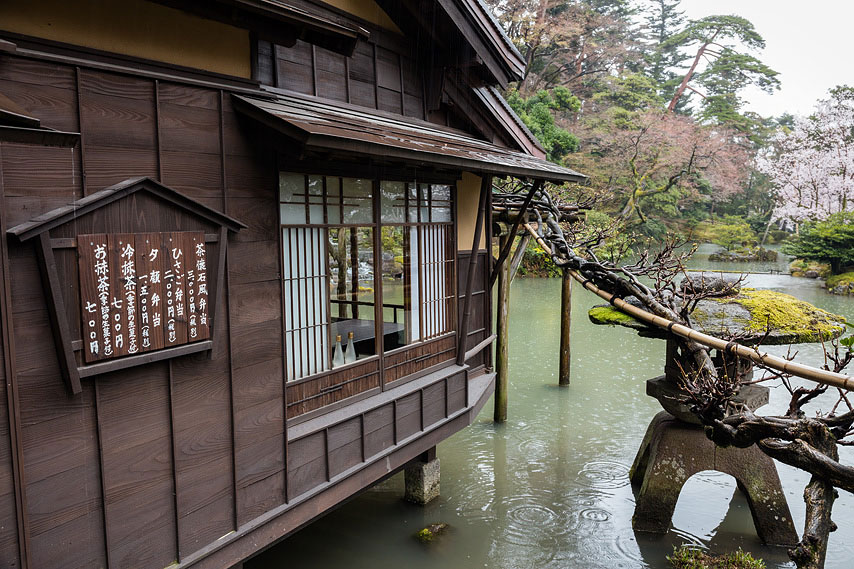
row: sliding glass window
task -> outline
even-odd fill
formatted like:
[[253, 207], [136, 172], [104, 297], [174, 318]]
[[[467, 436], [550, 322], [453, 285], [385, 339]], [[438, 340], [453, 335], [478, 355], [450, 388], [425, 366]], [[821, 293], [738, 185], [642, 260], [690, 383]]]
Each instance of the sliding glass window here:
[[[436, 337], [453, 330], [454, 253], [451, 186], [443, 185], [284, 173], [280, 175], [280, 215], [282, 229], [285, 347], [289, 381], [324, 372], [373, 355]], [[380, 211], [378, 221], [373, 212]]]

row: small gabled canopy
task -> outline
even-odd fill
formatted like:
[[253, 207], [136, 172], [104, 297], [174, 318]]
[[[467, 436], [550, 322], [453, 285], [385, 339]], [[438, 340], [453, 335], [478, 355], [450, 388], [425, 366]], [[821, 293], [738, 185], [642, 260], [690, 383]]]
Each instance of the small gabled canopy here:
[[498, 146], [485, 141], [476, 139], [463, 132], [420, 120], [340, 103], [334, 103], [291, 94], [281, 94], [272, 99], [253, 98], [233, 95], [236, 110], [301, 144], [305, 150], [329, 151], [403, 161], [415, 165], [431, 165], [499, 176], [512, 176], [560, 182], [568, 181], [579, 182], [586, 180], [586, 176], [575, 171], [527, 154]]
[[236, 233], [247, 225], [216, 211], [148, 177], [131, 178], [66, 205], [43, 214], [31, 220], [11, 228], [6, 232], [22, 242], [89, 213], [118, 200], [138, 192], [147, 192], [216, 225]]

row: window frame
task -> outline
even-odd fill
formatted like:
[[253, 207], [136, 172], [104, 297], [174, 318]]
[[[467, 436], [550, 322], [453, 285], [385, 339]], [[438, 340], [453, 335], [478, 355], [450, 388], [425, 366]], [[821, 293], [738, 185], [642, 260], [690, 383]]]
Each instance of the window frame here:
[[[356, 361], [293, 379], [288, 379], [288, 356], [285, 342], [286, 324], [286, 311], [296, 298], [285, 294], [284, 271], [280, 275], [282, 301], [283, 359], [285, 367], [285, 384], [290, 387], [376, 361], [381, 378], [385, 367], [384, 358], [458, 334], [457, 311], [456, 254], [457, 180], [460, 176], [417, 176], [408, 171], [404, 174], [386, 171], [368, 172], [335, 168], [309, 169], [302, 167], [290, 167], [279, 164], [278, 170], [277, 205], [282, 205], [281, 178], [283, 174], [301, 175], [305, 184], [305, 223], [283, 222], [281, 207], [277, 207], [277, 215], [280, 250], [279, 259], [282, 264], [284, 250], [283, 229], [323, 229], [327, 240], [329, 231], [336, 228], [371, 228], [373, 234], [374, 306], [375, 338], [382, 338], [383, 311], [384, 299], [382, 281], [382, 228], [390, 226], [416, 227], [418, 232], [419, 265], [418, 274], [419, 282], [423, 282], [422, 258], [424, 246], [421, 229], [429, 227], [445, 227], [445, 256], [442, 262], [447, 268], [444, 277], [448, 286], [445, 297], [447, 325], [444, 330], [425, 339], [421, 333], [419, 339], [387, 351], [383, 349], [382, 341], [375, 340], [375, 353]], [[340, 214], [341, 223], [329, 223], [329, 195], [327, 185], [328, 178], [338, 178], [339, 208], [343, 199], [343, 179], [348, 178], [370, 180], [372, 189], [371, 202], [372, 220], [368, 222], [343, 223], [343, 209]], [[422, 221], [422, 203], [416, 205], [416, 221], [408, 221], [408, 212], [404, 208], [404, 222], [382, 222], [382, 182], [401, 182], [405, 187], [404, 195], [409, 201], [409, 184], [417, 184], [416, 199], [419, 203], [421, 185], [426, 185], [430, 194], [426, 204], [429, 219]], [[309, 180], [311, 176], [321, 177], [322, 184], [323, 223], [311, 223], [310, 205], [319, 205], [310, 203]], [[432, 186], [448, 186], [447, 204], [449, 220], [432, 222]], [[335, 346], [330, 327], [333, 311], [330, 297], [326, 297], [328, 322], [323, 324], [328, 330], [330, 346]], [[329, 251], [325, 255], [325, 278], [328, 287], [331, 280]], [[416, 372], [412, 374], [412, 380], [423, 373]], [[386, 385], [381, 381], [384, 390]]]

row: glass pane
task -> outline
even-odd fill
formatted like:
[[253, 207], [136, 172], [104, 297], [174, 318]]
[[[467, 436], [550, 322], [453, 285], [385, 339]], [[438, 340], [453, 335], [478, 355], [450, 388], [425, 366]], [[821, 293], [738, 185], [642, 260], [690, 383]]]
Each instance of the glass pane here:
[[403, 223], [405, 219], [404, 215], [405, 203], [404, 183], [400, 182], [389, 182], [383, 181], [380, 186], [381, 190], [381, 221], [385, 223]]
[[[376, 334], [374, 322], [374, 278], [373, 251], [373, 229], [368, 227], [331, 228], [328, 233], [329, 240], [328, 247], [330, 277], [329, 281], [331, 312], [330, 359], [341, 365], [376, 354]], [[340, 335], [341, 358], [336, 357]], [[350, 342], [352, 342], [352, 350], [348, 350]]]
[[280, 173], [280, 178], [279, 182], [280, 190], [280, 202], [305, 203], [305, 176], [302, 174], [288, 173]]
[[407, 187], [408, 196], [407, 201], [407, 221], [413, 223], [418, 221], [418, 184], [408, 184]]
[[451, 208], [451, 190], [450, 186], [444, 185], [432, 185], [432, 222], [448, 222], [452, 221]]
[[343, 185], [342, 189], [344, 198], [343, 213], [342, 223], [373, 223], [372, 196], [372, 181], [367, 179], [343, 178]]
[[382, 307], [383, 319], [384, 350], [389, 351], [411, 343], [412, 335], [411, 311], [418, 308], [412, 305], [411, 290], [413, 283], [413, 272], [417, 270], [417, 262], [413, 263], [409, 231], [404, 227], [398, 226], [382, 227], [382, 273], [383, 303]]
[[341, 209], [340, 202], [341, 198], [340, 187], [340, 178], [336, 177], [326, 177], [327, 203], [327, 215], [328, 219], [327, 223], [335, 225], [341, 223]]
[[292, 204], [282, 203], [280, 207], [281, 223], [285, 225], [301, 225], [306, 223], [306, 212], [304, 204]]
[[420, 222], [425, 223], [431, 221], [430, 214], [429, 200], [430, 192], [430, 186], [427, 184], [419, 184], [420, 196], [419, 204], [420, 206]]

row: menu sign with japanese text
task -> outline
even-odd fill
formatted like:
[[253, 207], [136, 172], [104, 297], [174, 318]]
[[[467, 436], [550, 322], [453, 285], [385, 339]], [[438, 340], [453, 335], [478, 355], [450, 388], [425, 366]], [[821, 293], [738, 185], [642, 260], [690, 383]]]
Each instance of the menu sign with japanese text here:
[[125, 234], [89, 234], [77, 236], [84, 359], [86, 363], [152, 351], [207, 339], [210, 335], [206, 251], [203, 231]]

